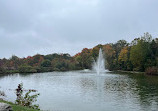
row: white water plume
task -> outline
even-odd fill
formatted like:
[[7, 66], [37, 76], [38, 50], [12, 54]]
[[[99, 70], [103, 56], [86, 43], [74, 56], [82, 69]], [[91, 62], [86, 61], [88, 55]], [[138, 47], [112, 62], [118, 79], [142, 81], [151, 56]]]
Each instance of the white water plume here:
[[94, 61], [93, 68], [93, 70], [97, 72], [98, 75], [100, 72], [105, 72], [105, 61], [101, 47], [99, 51], [99, 57], [98, 55], [97, 61]]

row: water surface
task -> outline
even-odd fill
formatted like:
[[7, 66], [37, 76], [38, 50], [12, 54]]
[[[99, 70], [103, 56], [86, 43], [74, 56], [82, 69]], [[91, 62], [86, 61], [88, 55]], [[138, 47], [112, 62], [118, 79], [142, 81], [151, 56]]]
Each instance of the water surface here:
[[10, 101], [14, 102], [16, 98], [15, 91], [19, 83], [23, 83], [25, 89], [37, 89], [40, 94], [37, 102], [40, 106], [40, 108], [44, 110], [57, 111], [157, 111], [158, 107], [158, 77], [139, 75], [128, 74], [104, 73], [98, 75], [95, 73], [91, 72], [75, 71], [70, 72], [52, 72], [46, 73], [24, 74], [16, 74], [4, 76], [0, 76], [0, 90], [5, 92], [7, 96], [6, 99]]

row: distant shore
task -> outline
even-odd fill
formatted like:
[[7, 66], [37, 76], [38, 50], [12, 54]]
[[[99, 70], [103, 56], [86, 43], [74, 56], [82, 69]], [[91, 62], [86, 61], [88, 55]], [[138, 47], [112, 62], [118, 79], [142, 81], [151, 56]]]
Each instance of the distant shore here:
[[124, 73], [137, 74], [145, 74], [145, 72], [132, 71], [125, 71], [121, 70], [117, 70], [112, 72], [119, 72]]

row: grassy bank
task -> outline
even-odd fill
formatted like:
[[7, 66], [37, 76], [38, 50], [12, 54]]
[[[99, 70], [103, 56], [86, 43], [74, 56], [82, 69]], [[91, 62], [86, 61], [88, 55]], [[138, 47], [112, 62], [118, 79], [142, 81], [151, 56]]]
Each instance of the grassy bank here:
[[0, 103], [5, 103], [10, 104], [13, 110], [14, 111], [37, 111], [39, 110], [29, 108], [27, 107], [22, 106], [14, 104], [15, 103], [4, 101], [5, 100], [0, 100]]

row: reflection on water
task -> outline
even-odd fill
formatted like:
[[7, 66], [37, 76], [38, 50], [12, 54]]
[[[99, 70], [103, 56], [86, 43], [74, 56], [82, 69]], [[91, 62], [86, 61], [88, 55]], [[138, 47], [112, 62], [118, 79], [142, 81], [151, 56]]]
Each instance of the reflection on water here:
[[98, 75], [94, 73], [90, 72], [86, 73], [75, 71], [71, 72], [52, 72], [48, 73], [26, 74], [18, 74], [3, 76], [0, 77], [0, 90], [5, 92], [7, 96], [6, 99], [14, 102], [15, 98], [16, 98], [15, 94], [15, 90], [19, 83], [23, 82], [25, 89], [36, 89], [41, 94], [38, 98], [38, 103], [42, 109], [48, 110], [67, 111], [127, 111], [125, 110], [132, 111], [156, 111], [158, 108], [158, 77], [154, 77], [141, 75], [124, 74], [104, 73]]

